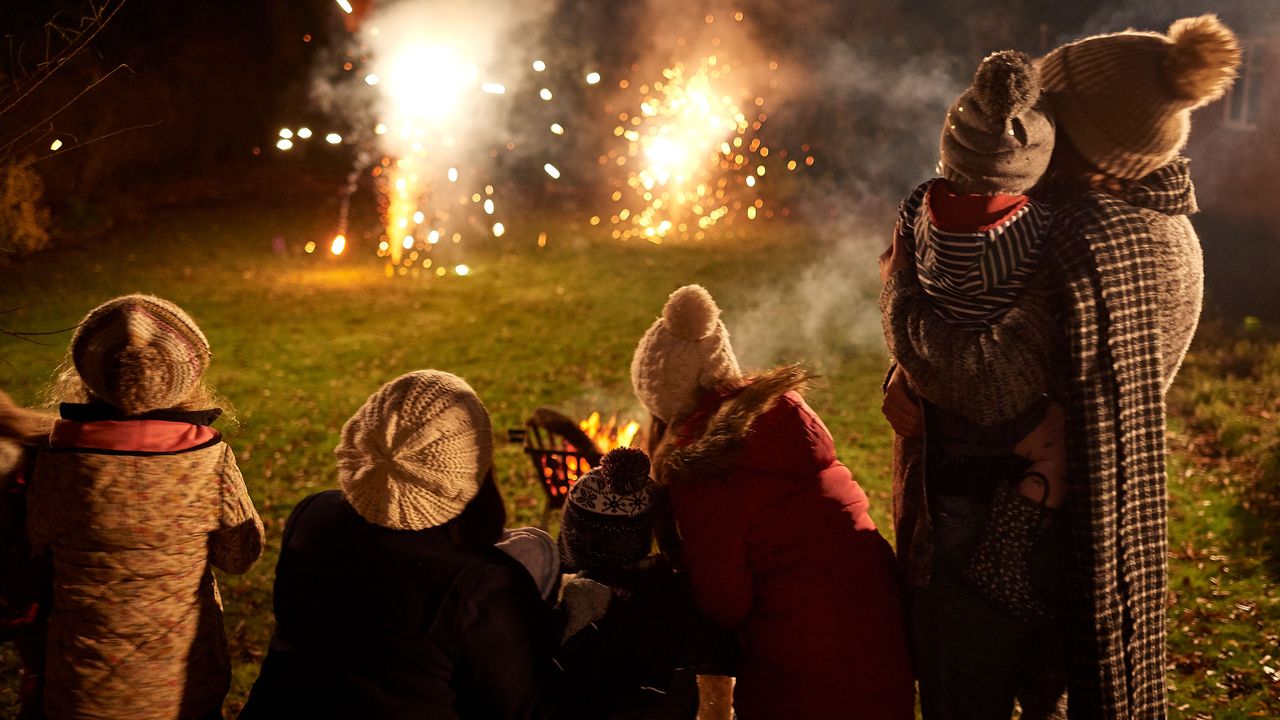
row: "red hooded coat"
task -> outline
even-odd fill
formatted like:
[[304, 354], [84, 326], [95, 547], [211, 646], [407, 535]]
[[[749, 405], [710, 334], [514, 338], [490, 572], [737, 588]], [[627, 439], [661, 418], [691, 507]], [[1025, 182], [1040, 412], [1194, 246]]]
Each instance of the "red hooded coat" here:
[[824, 424], [796, 391], [805, 381], [800, 371], [783, 367], [730, 394], [709, 394], [657, 459], [659, 476], [670, 484], [670, 501], [682, 542], [682, 553], [699, 607], [715, 622], [738, 631], [744, 653], [735, 694], [735, 708], [743, 719], [833, 720], [839, 718], [908, 720], [914, 717], [913, 683], [893, 553], [867, 513], [868, 499], [847, 468], [836, 459], [833, 439]]

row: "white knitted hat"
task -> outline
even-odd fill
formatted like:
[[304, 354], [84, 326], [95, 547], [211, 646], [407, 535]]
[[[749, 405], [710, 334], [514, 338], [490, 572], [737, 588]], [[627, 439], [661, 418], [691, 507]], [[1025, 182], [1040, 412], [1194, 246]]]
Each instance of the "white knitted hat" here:
[[471, 387], [458, 376], [435, 370], [411, 372], [390, 382], [374, 393], [343, 427], [341, 440], [336, 449], [340, 486], [348, 502], [369, 522], [395, 529], [420, 529], [438, 526], [458, 516], [477, 493], [492, 464], [493, 440], [489, 414]]
[[196, 387], [211, 358], [208, 341], [193, 320], [177, 305], [157, 297], [133, 293], [107, 301], [90, 312], [78, 325], [71, 342], [71, 354], [77, 373], [94, 396], [129, 414], [139, 414], [151, 410], [172, 407], [187, 398]]
[[679, 288], [670, 295], [660, 316], [640, 340], [633, 357], [631, 376], [635, 395], [653, 416], [671, 423], [695, 409], [699, 389], [709, 389], [742, 376], [729, 339], [729, 333], [720, 318], [720, 310], [707, 290], [697, 284]]

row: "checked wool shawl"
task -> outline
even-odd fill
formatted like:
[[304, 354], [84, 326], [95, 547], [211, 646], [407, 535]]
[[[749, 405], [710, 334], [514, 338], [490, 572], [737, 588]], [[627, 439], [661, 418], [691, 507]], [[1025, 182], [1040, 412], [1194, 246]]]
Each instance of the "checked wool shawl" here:
[[1070, 682], [1070, 716], [1074, 718], [1165, 718], [1165, 608], [1167, 592], [1167, 499], [1165, 457], [1165, 408], [1162, 394], [1159, 266], [1154, 256], [1151, 220], [1155, 213], [1181, 216], [1196, 211], [1186, 160], [1180, 159], [1141, 180], [1118, 197], [1092, 192], [1057, 207], [1051, 231], [1054, 238], [1049, 265], [1061, 274], [1058, 280], [1066, 309], [1065, 328], [1069, 351], [1066, 405], [1071, 498], [1067, 515], [1073, 550], [1067, 621]]

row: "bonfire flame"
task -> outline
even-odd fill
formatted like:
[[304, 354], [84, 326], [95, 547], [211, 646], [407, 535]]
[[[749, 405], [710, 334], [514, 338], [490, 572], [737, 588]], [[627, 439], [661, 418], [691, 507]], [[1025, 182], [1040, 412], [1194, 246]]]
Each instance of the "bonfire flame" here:
[[621, 447], [629, 447], [639, 430], [639, 423], [635, 421], [628, 421], [620, 425], [616, 414], [612, 415], [607, 422], [602, 422], [602, 415], [598, 412], [592, 412], [588, 418], [580, 422], [579, 426], [588, 437], [595, 443], [601, 454], [605, 454], [614, 449]]

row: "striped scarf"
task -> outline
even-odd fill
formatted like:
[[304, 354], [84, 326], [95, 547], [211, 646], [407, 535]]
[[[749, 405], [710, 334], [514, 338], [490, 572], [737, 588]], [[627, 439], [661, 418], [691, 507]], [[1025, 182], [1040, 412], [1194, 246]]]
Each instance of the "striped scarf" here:
[[937, 180], [931, 180], [918, 187], [903, 204], [900, 219], [903, 230], [909, 228], [914, 247], [918, 280], [939, 314], [949, 322], [982, 324], [991, 322], [1003, 315], [1026, 286], [1040, 264], [1041, 240], [1049, 219], [1049, 211], [1041, 204], [1031, 199], [993, 227], [971, 232], [945, 231], [933, 222], [928, 198], [930, 189]]
[[1078, 196], [1055, 209], [1051, 231], [1054, 242], [1045, 264], [1058, 273], [1067, 315], [1065, 323], [1070, 352], [1066, 403], [1071, 494], [1067, 515], [1073, 549], [1067, 621], [1071, 718], [1165, 718], [1167, 710], [1165, 679], [1165, 600], [1167, 592], [1167, 509], [1165, 459], [1165, 412], [1161, 382], [1158, 273], [1150, 227], [1153, 214], [1180, 215], [1196, 211], [1186, 159], [1179, 159], [1141, 180], [1121, 198], [1095, 193]]

